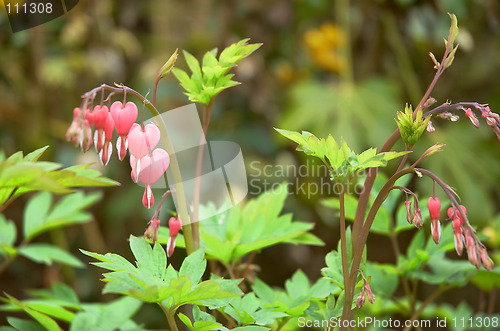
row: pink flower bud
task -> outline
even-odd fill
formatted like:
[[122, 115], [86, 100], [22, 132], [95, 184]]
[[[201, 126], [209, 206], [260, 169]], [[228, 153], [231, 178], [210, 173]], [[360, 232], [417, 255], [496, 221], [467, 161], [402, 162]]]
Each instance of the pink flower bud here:
[[404, 201], [407, 213], [407, 219], [408, 223], [412, 224], [414, 216], [413, 215], [411, 206], [412, 202], [409, 200]]
[[173, 217], [172, 216], [169, 220], [170, 237], [176, 237], [181, 228], [182, 224], [181, 220], [177, 218]]
[[465, 115], [469, 118], [471, 122], [474, 126], [474, 127], [478, 128], [479, 126], [479, 121], [475, 114], [474, 114], [470, 108], [469, 108], [465, 110]]
[[157, 240], [159, 231], [160, 224], [160, 220], [158, 219], [151, 219], [149, 223], [148, 222], [149, 225], [144, 234], [144, 238], [147, 238], [153, 241], [154, 244]]
[[[463, 220], [461, 216], [460, 212], [459, 212], [453, 207], [449, 207], [447, 211], [447, 214], [450, 219], [453, 219], [457, 217], [463, 222]], [[467, 210], [465, 206], [461, 205], [459, 207], [461, 208], [464, 214], [468, 213], [467, 212]]]
[[417, 208], [415, 212], [414, 219], [413, 217], [413, 222], [412, 222], [416, 227], [420, 229], [423, 225], [423, 221], [420, 208]]
[[80, 108], [76, 107], [73, 111], [73, 119], [71, 124], [66, 133], [66, 139], [70, 142], [76, 147], [78, 146], [80, 137], [81, 136], [82, 126], [82, 121], [80, 117], [79, 116], [81, 111]]
[[91, 126], [88, 120], [83, 120], [82, 125], [82, 129], [80, 132], [80, 136], [79, 141], [82, 151], [85, 152], [92, 146], [93, 139], [92, 138], [92, 131]]
[[361, 292], [358, 297], [357, 297], [355, 301], [356, 305], [357, 308], [360, 309], [362, 308], [365, 302], [365, 295], [364, 291], [361, 291]]
[[172, 216], [169, 220], [169, 227], [170, 233], [166, 248], [167, 256], [169, 257], [173, 254], [175, 247], [176, 238], [181, 228], [182, 224], [181, 220], [177, 218], [173, 217]]
[[369, 302], [372, 304], [374, 303], [375, 298], [372, 292], [369, 284], [365, 282], [364, 289], [366, 291], [366, 295]]
[[477, 267], [478, 265], [478, 258], [476, 252], [476, 246], [473, 238], [469, 231], [470, 230], [464, 230], [464, 233], [468, 258], [471, 263]]
[[490, 257], [489, 256], [485, 247], [482, 247], [480, 250], [480, 256], [483, 266], [489, 271], [491, 271], [493, 268], [494, 263]]
[[428, 206], [429, 212], [431, 219], [433, 219], [438, 220], [440, 216], [440, 212], [441, 204], [439, 198], [435, 197], [430, 197], [428, 200]]

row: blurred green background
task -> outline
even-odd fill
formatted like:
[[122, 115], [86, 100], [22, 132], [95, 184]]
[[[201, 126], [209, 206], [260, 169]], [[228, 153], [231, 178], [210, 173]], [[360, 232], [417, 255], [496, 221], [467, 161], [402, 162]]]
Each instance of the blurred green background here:
[[[416, 106], [435, 73], [428, 52], [433, 52], [439, 60], [444, 50], [442, 38], [447, 35], [450, 21], [447, 12], [457, 14], [460, 30], [457, 42], [460, 46], [451, 69], [446, 72], [431, 95], [441, 104], [447, 100], [487, 102], [495, 113], [500, 110], [500, 3], [495, 0], [379, 0], [375, 1], [277, 0], [222, 1], [196, 0], [177, 1], [83, 0], [67, 14], [46, 24], [18, 33], [11, 32], [5, 13], [0, 14], [0, 147], [7, 155], [19, 150], [27, 152], [48, 144], [48, 158], [67, 165], [92, 162], [107, 176], [121, 182], [123, 186], [104, 190], [104, 198], [94, 211], [96, 222], [82, 229], [76, 228], [68, 232], [74, 254], [79, 246], [95, 251], [129, 254], [126, 239], [130, 233], [141, 235], [151, 215], [141, 206], [142, 189], [130, 181], [128, 164], [119, 162], [114, 155], [106, 168], [101, 167], [94, 151], [82, 154], [65, 141], [64, 134], [71, 121], [73, 108], [79, 106], [83, 93], [103, 83], [123, 83], [144, 94], [151, 89], [158, 70], [176, 48], [188, 51], [198, 57], [214, 47], [222, 48], [243, 38], [263, 43], [262, 47], [235, 69], [236, 79], [243, 84], [224, 92], [216, 100], [208, 136], [212, 140], [224, 139], [239, 143], [244, 154], [250, 185], [250, 196], [256, 196], [269, 183], [292, 181], [292, 192], [297, 184], [322, 181], [320, 177], [296, 178], [292, 174], [275, 173], [276, 165], [306, 164], [306, 158], [294, 151], [294, 146], [278, 136], [273, 127], [295, 130], [308, 130], [322, 137], [330, 133], [337, 139], [343, 136], [357, 152], [372, 146], [380, 147], [396, 126], [394, 118], [407, 101]], [[491, 237], [489, 247], [500, 247], [500, 143], [484, 123], [476, 130], [465, 117], [457, 123], [435, 119], [436, 132], [424, 134], [418, 152], [437, 142], [446, 144], [445, 152], [425, 160], [424, 164], [457, 190], [473, 224]], [[319, 277], [325, 253], [335, 247], [338, 237], [336, 215], [320, 206], [321, 195], [306, 195], [299, 192], [288, 197], [288, 209], [298, 219], [316, 223], [315, 233], [327, 243], [323, 248], [282, 246], [266, 250], [255, 261], [262, 266], [259, 276], [278, 286], [299, 266], [313, 279]], [[46, 285], [59, 278], [57, 270], [17, 262], [2, 279], [0, 288], [19, 298], [24, 288]], [[172, 75], [159, 84], [158, 109], [166, 110], [190, 103]], [[97, 270], [79, 271], [74, 284], [84, 300], [100, 300]], [[394, 261], [394, 255], [384, 237], [372, 236], [369, 240], [369, 258], [385, 262]], [[477, 307], [477, 290], [470, 285], [455, 297], [441, 298], [450, 302], [464, 297], [473, 307]], [[414, 181], [410, 185], [417, 188], [423, 201], [429, 196], [433, 185], [428, 181]], [[17, 201], [8, 212], [11, 219], [20, 221], [23, 201]], [[268, 178], [261, 171], [266, 164], [275, 176]], [[413, 230], [403, 234], [402, 243], [413, 234]], [[182, 55], [176, 65], [187, 68]]]

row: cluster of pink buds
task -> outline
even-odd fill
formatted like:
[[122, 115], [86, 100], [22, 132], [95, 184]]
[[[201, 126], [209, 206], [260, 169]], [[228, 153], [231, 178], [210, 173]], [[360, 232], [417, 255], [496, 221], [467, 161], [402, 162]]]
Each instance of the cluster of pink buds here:
[[73, 111], [73, 120], [71, 124], [66, 133], [66, 137], [67, 141], [71, 142], [75, 147], [80, 146], [83, 152], [87, 151], [91, 147], [92, 143], [92, 132], [91, 128], [93, 124], [92, 118], [89, 115], [91, 110], [87, 109], [83, 114], [80, 108], [76, 107]]
[[[500, 115], [491, 111], [488, 105], [484, 104], [473, 103], [469, 103], [465, 102], [452, 105], [448, 102], [434, 109], [437, 110], [442, 107], [446, 109], [459, 109], [464, 111], [466, 117], [470, 120], [474, 127], [478, 128], [480, 124], [479, 120], [474, 111], [481, 111], [481, 117], [484, 118], [488, 126], [493, 130], [496, 135], [498, 140], [500, 140]], [[447, 111], [437, 112], [437, 116], [454, 122], [458, 120], [459, 116], [451, 113]], [[427, 127], [428, 131], [433, 132], [434, 130], [432, 125]]]
[[408, 223], [415, 225], [416, 227], [420, 229], [423, 225], [423, 221], [421, 213], [421, 209], [419, 207], [418, 201], [415, 197], [415, 213], [413, 213], [412, 208], [412, 202], [407, 198], [405, 201], [405, 205], [407, 213], [407, 219]]
[[483, 111], [482, 112], [482, 117], [486, 119], [486, 122], [488, 126], [492, 128], [497, 137], [498, 140], [500, 140], [500, 115], [496, 113], [491, 112], [490, 108], [487, 106], [485, 106]]
[[168, 257], [172, 256], [173, 253], [175, 248], [176, 238], [181, 228], [182, 224], [181, 220], [175, 217], [171, 217], [169, 220], [169, 237], [166, 248], [167, 254]]
[[435, 197], [430, 197], [428, 200], [428, 207], [431, 220], [431, 231], [434, 242], [437, 244], [439, 243], [441, 234], [441, 225], [439, 220], [441, 204], [439, 198]]
[[[452, 225], [454, 236], [455, 247], [458, 255], [461, 255], [464, 245], [465, 244], [469, 261], [479, 270], [481, 263], [487, 270], [491, 271], [494, 263], [489, 256], [485, 247], [479, 240], [475, 234], [473, 229], [468, 226], [464, 226], [464, 221], [460, 213], [456, 208], [450, 207], [447, 212], [448, 216], [452, 221]], [[467, 211], [464, 206], [460, 205], [460, 208], [465, 216]]]
[[364, 281], [364, 285], [363, 288], [358, 296], [355, 301], [357, 309], [361, 309], [362, 308], [367, 298], [372, 305], [374, 303], [375, 297], [372, 292], [372, 291], [368, 282], [362, 273], [361, 273]]

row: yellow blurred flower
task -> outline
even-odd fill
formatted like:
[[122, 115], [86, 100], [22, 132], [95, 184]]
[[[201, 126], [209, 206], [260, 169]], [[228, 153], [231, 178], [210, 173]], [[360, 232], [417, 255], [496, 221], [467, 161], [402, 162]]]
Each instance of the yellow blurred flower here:
[[341, 54], [346, 42], [344, 33], [341, 28], [334, 24], [327, 22], [322, 25], [317, 29], [307, 31], [304, 35], [304, 40], [307, 47], [308, 48], [314, 62], [319, 66], [325, 69], [335, 72], [340, 72], [346, 69], [346, 61], [342, 54]]

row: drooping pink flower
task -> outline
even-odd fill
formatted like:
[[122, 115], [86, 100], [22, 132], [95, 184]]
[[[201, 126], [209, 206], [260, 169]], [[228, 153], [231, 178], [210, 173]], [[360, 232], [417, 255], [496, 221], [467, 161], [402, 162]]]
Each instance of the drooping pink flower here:
[[146, 187], [143, 197], [143, 204], [147, 209], [151, 208], [154, 203], [154, 197], [152, 192], [151, 185], [155, 183], [164, 173], [169, 166], [170, 160], [168, 153], [164, 150], [160, 148], [157, 148], [149, 155], [144, 156], [141, 160], [141, 167], [138, 176], [138, 180], [143, 183]]
[[107, 118], [105, 122], [104, 131], [104, 141], [102, 150], [99, 153], [100, 158], [103, 165], [107, 165], [112, 154], [112, 149], [113, 149], [111, 141], [113, 136], [113, 131], [115, 126], [114, 121], [110, 113], [108, 112]]
[[[454, 240], [456, 251], [459, 256], [462, 254], [464, 242], [465, 241], [464, 234], [463, 225], [464, 221], [460, 213], [454, 207], [450, 207], [447, 212], [448, 217], [452, 219], [452, 225], [454, 236]], [[466, 215], [466, 210], [465, 206], [461, 205], [459, 206]]]
[[441, 204], [439, 198], [435, 197], [430, 197], [428, 200], [428, 207], [431, 220], [431, 231], [433, 239], [437, 245], [439, 243], [441, 234], [441, 229], [440, 220], [439, 222]]
[[97, 105], [91, 113], [86, 117], [90, 117], [93, 120], [96, 130], [94, 134], [94, 143], [97, 153], [100, 153], [103, 147], [105, 139], [104, 134], [104, 129], [108, 118], [109, 110], [107, 106], [103, 106]]
[[138, 110], [136, 105], [132, 102], [128, 102], [124, 105], [119, 101], [115, 101], [110, 108], [110, 112], [112, 116], [115, 123], [116, 130], [119, 136], [116, 145], [120, 161], [124, 159], [126, 155], [127, 145], [127, 136], [132, 126], [135, 122], [137, 118], [138, 114]]
[[181, 220], [175, 217], [171, 217], [169, 220], [169, 237], [166, 248], [167, 255], [168, 257], [172, 256], [173, 253], [175, 248], [176, 238], [181, 228], [182, 224]]
[[130, 162], [132, 169], [132, 179], [137, 182], [141, 167], [141, 159], [145, 156], [152, 152], [152, 151], [158, 143], [160, 139], [160, 132], [157, 126], [153, 124], [148, 124], [143, 128], [138, 124], [134, 122], [127, 136], [128, 146], [130, 154]]

